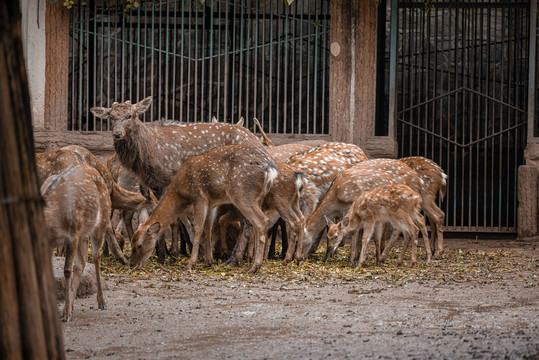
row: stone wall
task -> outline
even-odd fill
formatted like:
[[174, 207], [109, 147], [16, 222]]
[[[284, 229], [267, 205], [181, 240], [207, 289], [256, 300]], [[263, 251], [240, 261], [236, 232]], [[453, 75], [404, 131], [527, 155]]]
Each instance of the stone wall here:
[[529, 143], [526, 148], [525, 154], [526, 165], [519, 166], [518, 173], [518, 234], [519, 238], [524, 239], [539, 236], [539, 148], [539, 144]]

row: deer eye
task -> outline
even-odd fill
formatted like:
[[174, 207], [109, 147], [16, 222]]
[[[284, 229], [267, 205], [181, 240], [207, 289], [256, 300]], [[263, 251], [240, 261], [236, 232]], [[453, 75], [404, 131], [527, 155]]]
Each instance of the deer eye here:
[[139, 249], [143, 248], [142, 247], [142, 245], [140, 244], [136, 247]]

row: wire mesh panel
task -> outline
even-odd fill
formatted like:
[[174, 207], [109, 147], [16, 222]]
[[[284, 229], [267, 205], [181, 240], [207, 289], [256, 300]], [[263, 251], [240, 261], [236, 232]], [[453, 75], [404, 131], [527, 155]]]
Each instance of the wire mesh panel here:
[[214, 115], [221, 121], [237, 122], [242, 115], [252, 130], [252, 117], [257, 117], [270, 133], [327, 134], [329, 66], [328, 44], [329, 30], [329, 0], [295, 1], [289, 8], [283, 1], [261, 0], [222, 1], [178, 0], [141, 2], [140, 8], [125, 11], [125, 3], [97, 0], [77, 8], [71, 15], [71, 27], [69, 121], [68, 128], [72, 130], [108, 130], [110, 125], [94, 118], [88, 109], [93, 106], [110, 106], [113, 101], [138, 100], [152, 95], [154, 104], [151, 111], [144, 115], [144, 121], [154, 121], [162, 118], [194, 122], [209, 122]]
[[456, 1], [430, 2], [426, 10], [424, 0], [399, 2], [399, 22], [397, 66], [397, 133], [399, 144], [399, 156], [421, 155], [432, 159], [442, 166], [449, 176], [446, 199], [442, 205], [446, 215], [446, 231], [478, 231], [515, 232], [517, 207], [517, 167], [523, 163], [523, 150], [526, 145], [529, 12], [529, 1]]

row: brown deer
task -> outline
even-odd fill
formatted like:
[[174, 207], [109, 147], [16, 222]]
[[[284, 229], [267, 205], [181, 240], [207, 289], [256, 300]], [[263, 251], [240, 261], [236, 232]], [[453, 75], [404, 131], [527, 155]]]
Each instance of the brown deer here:
[[[407, 185], [417, 192], [421, 192], [422, 182], [417, 173], [404, 163], [400, 161], [392, 159], [372, 159], [358, 164], [343, 171], [336, 177], [331, 186], [325, 195], [311, 215], [307, 217], [305, 225], [305, 232], [303, 248], [303, 256], [307, 255], [311, 247], [315, 241], [315, 236], [321, 232], [326, 226], [326, 222], [325, 217], [332, 219], [340, 216], [347, 211], [353, 202], [360, 196], [362, 192], [371, 190], [381, 185], [390, 184], [403, 184]], [[351, 262], [354, 261], [353, 257], [357, 255], [355, 247], [352, 247]]]
[[[143, 210], [151, 212], [156, 205], [155, 197], [148, 193], [146, 197], [138, 192], [132, 192], [124, 189], [115, 182], [107, 167], [104, 166], [98, 158], [93, 155], [90, 151], [83, 147], [75, 145], [71, 145], [60, 149], [47, 152], [36, 156], [36, 161], [39, 181], [42, 183], [51, 175], [57, 175], [74, 165], [87, 165], [92, 167], [97, 170], [106, 184], [108, 193], [111, 199], [112, 208], [122, 210]], [[116, 258], [124, 264], [128, 264], [122, 252], [112, 228], [107, 230], [107, 243], [113, 252]]]
[[71, 321], [73, 309], [73, 303], [87, 258], [88, 248], [88, 235], [92, 244], [92, 256], [96, 272], [98, 308], [104, 310], [106, 306], [102, 288], [100, 273], [101, 250], [104, 240], [105, 231], [110, 227], [111, 200], [108, 189], [103, 178], [97, 170], [90, 166], [77, 164], [67, 168], [60, 174], [51, 176], [45, 180], [41, 188], [41, 192], [46, 202], [44, 213], [51, 250], [57, 246], [65, 246], [66, 251], [64, 270], [65, 282], [65, 303], [63, 317], [64, 321]]
[[423, 215], [421, 213], [421, 195], [405, 184], [391, 184], [379, 186], [373, 190], [363, 192], [354, 202], [341, 222], [337, 224], [326, 218], [329, 224], [328, 235], [328, 251], [326, 259], [334, 253], [345, 235], [349, 233], [356, 233], [362, 229], [361, 252], [356, 268], [361, 267], [367, 258], [368, 244], [374, 235], [375, 240], [377, 264], [379, 264], [381, 256], [381, 241], [385, 224], [390, 224], [395, 232], [403, 232], [405, 239], [404, 247], [399, 257], [398, 264], [402, 262], [405, 250], [410, 240], [412, 240], [412, 266], [417, 260], [417, 239], [419, 230], [421, 230], [423, 237], [427, 254], [427, 264], [431, 259], [431, 254], [428, 236]]
[[[149, 219], [136, 230], [132, 243], [133, 252], [131, 259], [131, 266], [141, 266], [151, 254], [157, 238], [181, 213], [191, 217], [194, 236], [191, 257], [186, 269], [190, 270], [196, 264], [203, 230], [206, 219], [211, 210], [220, 205], [231, 204], [235, 206], [253, 227], [256, 241], [255, 258], [249, 270], [250, 274], [255, 272], [262, 264], [268, 220], [261, 207], [265, 197], [278, 174], [273, 159], [258, 145], [231, 145], [215, 149], [203, 155], [192, 157], [185, 161]], [[211, 264], [211, 238], [206, 240], [206, 249], [210, 249], [210, 254], [206, 253], [206, 265]]]
[[361, 149], [355, 145], [337, 142], [323, 144], [313, 148], [304, 153], [290, 157], [286, 163], [298, 171], [305, 173], [306, 177], [308, 181], [304, 188], [302, 209], [305, 216], [309, 216], [327, 191], [335, 178], [340, 172], [368, 159]]
[[[261, 207], [269, 220], [269, 227], [272, 227], [281, 217], [290, 228], [291, 236], [287, 252], [284, 262], [286, 264], [294, 258], [294, 250], [297, 246], [297, 258], [301, 253], [301, 246], [303, 242], [303, 232], [304, 218], [299, 205], [300, 195], [305, 182], [304, 174], [297, 172], [289, 166], [285, 164], [277, 164], [278, 175], [269, 191], [265, 197]], [[237, 265], [243, 258], [246, 246], [249, 239], [249, 231], [245, 230], [240, 233], [233, 253], [225, 265]], [[225, 229], [232, 223], [238, 221], [237, 213], [229, 212], [222, 216], [219, 220], [221, 243], [221, 247], [226, 249], [226, 236]]]
[[[140, 179], [141, 183], [150, 188], [160, 197], [171, 182], [183, 163], [190, 157], [204, 154], [209, 151], [226, 145], [249, 144], [254, 147], [263, 148], [256, 136], [243, 127], [231, 124], [221, 123], [170, 124], [164, 123], [144, 123], [139, 120], [138, 116], [148, 110], [152, 103], [152, 97], [148, 97], [133, 105], [128, 101], [121, 103], [114, 102], [110, 108], [100, 107], [91, 108], [92, 113], [98, 118], [109, 119], [113, 125], [113, 143], [120, 162]], [[160, 250], [158, 254], [158, 262], [164, 262], [165, 245], [163, 240], [160, 240]]]
[[431, 241], [430, 239], [431, 248], [434, 252], [434, 259], [439, 258], [443, 251], [443, 227], [445, 216], [444, 212], [437, 206], [436, 201], [438, 194], [443, 202], [445, 194], [446, 182], [448, 177], [440, 166], [431, 160], [423, 157], [416, 156], [398, 159], [405, 163], [411, 168], [418, 173], [419, 177], [423, 180], [424, 184], [421, 189], [421, 193], [423, 202], [423, 210], [429, 220], [431, 228]]

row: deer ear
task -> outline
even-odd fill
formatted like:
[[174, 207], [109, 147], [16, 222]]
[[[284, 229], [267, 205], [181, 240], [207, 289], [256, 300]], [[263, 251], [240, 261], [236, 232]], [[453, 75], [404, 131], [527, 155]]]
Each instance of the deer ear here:
[[212, 123], [218, 123], [219, 122], [217, 118], [214, 116], [212, 116]]
[[349, 217], [345, 217], [341, 222], [341, 228], [347, 227], [349, 224]]
[[110, 115], [110, 108], [98, 107], [92, 107], [90, 110], [93, 114], [95, 117], [103, 119], [108, 119]]
[[244, 120], [243, 115], [236, 124], [236, 125], [241, 126], [245, 125], [244, 124]]
[[135, 113], [138, 115], [142, 114], [148, 110], [152, 103], [152, 96], [150, 96], [133, 105], [135, 108]]
[[325, 215], [324, 215], [327, 225], [330, 226], [334, 225], [334, 222]]
[[154, 235], [160, 231], [161, 227], [160, 223], [158, 222], [157, 222], [153, 224], [148, 228], [147, 233], [150, 235]]

